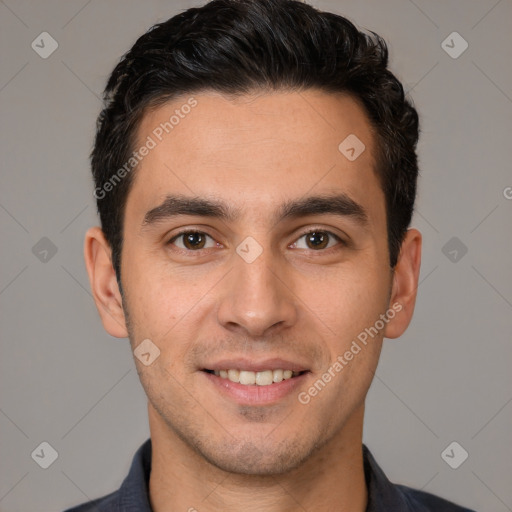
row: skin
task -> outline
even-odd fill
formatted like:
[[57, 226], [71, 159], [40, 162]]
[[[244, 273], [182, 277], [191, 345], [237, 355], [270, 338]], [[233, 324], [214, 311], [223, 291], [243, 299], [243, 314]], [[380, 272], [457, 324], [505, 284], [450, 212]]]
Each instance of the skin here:
[[[365, 511], [367, 500], [362, 454], [363, 404], [379, 360], [383, 337], [396, 338], [406, 330], [414, 311], [421, 256], [421, 233], [409, 228], [394, 272], [390, 272], [384, 195], [374, 170], [375, 138], [364, 109], [352, 97], [309, 90], [301, 92], [258, 93], [234, 99], [208, 92], [193, 95], [199, 104], [139, 163], [126, 206], [121, 271], [124, 301], [120, 293], [112, 266], [110, 248], [99, 227], [89, 229], [85, 239], [85, 258], [93, 293], [105, 330], [114, 337], [129, 337], [133, 350], [147, 337], [160, 349], [160, 355], [149, 367], [134, 358], [147, 397], [153, 457], [149, 496], [154, 510], [245, 511]], [[275, 402], [264, 406], [243, 406], [220, 394], [201, 371], [213, 361], [234, 356], [258, 359], [276, 357], [300, 362], [310, 369], [299, 389]], [[365, 228], [349, 217], [332, 214], [314, 214], [275, 222], [274, 213], [283, 203], [315, 195], [344, 193], [365, 208], [369, 222]], [[239, 209], [239, 217], [231, 222], [209, 217], [182, 215], [144, 226], [145, 213], [161, 204], [168, 194], [215, 199]], [[346, 352], [357, 335], [373, 324], [395, 303], [402, 309], [307, 405], [296, 398], [322, 376], [338, 356]], [[187, 101], [187, 97], [176, 99], [145, 115], [137, 133], [140, 143]], [[349, 161], [337, 147], [350, 134], [356, 134], [367, 148], [355, 161]], [[235, 250], [248, 235], [257, 240], [263, 252], [249, 264]], [[200, 251], [184, 244], [184, 237], [172, 240], [182, 227], [208, 234]], [[349, 243], [344, 245], [332, 237], [326, 249], [308, 245], [304, 232], [331, 232]]]

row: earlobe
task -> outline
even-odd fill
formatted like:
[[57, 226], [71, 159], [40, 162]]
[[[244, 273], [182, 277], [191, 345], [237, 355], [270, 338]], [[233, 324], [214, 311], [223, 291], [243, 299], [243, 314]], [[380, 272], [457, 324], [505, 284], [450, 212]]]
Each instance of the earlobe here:
[[415, 306], [421, 262], [422, 235], [417, 229], [411, 228], [407, 232], [401, 246], [401, 249], [397, 264], [395, 268], [393, 279], [392, 290], [389, 307], [395, 310], [396, 314], [389, 322], [386, 326], [384, 333], [384, 337], [391, 338], [397, 338], [403, 334], [411, 321]]
[[111, 259], [111, 250], [102, 230], [98, 227], [93, 227], [88, 230], [85, 237], [84, 248], [84, 256], [92, 293], [105, 330], [112, 336], [120, 338], [128, 337], [125, 317], [122, 305], [122, 299]]

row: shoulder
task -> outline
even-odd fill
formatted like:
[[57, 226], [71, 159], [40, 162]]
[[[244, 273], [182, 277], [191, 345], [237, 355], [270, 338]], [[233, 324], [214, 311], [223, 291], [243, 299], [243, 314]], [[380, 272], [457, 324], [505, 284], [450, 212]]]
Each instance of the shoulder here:
[[148, 488], [151, 465], [151, 439], [149, 438], [141, 445], [133, 457], [129, 472], [125, 478], [120, 488], [116, 491], [100, 498], [95, 499], [66, 510], [63, 512], [122, 512], [128, 508], [131, 510], [136, 510], [140, 512], [150, 512], [151, 508], [148, 499], [149, 493]]
[[389, 510], [404, 512], [475, 512], [435, 495], [403, 485], [392, 483], [386, 476], [367, 447], [363, 444], [363, 453], [365, 476], [368, 487], [368, 497], [369, 501], [368, 512], [386, 512]]
[[455, 504], [438, 496], [402, 485], [398, 484], [394, 486], [400, 491], [411, 507], [411, 510], [417, 510], [423, 512], [475, 512], [475, 511]]
[[117, 499], [120, 492], [116, 491], [103, 497], [95, 499], [77, 506], [65, 510], [64, 512], [118, 512], [118, 508], [117, 505], [118, 501]]

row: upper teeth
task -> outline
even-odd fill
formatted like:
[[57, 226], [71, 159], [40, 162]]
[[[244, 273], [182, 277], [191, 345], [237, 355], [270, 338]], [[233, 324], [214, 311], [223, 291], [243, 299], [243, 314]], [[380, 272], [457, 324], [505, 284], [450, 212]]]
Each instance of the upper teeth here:
[[215, 369], [214, 374], [223, 378], [228, 379], [233, 382], [248, 385], [254, 385], [254, 384], [262, 386], [269, 385], [273, 383], [277, 383], [295, 376], [299, 375], [299, 372], [294, 372], [290, 370], [285, 370], [281, 369], [261, 371], [257, 372], [233, 369], [216, 371]]

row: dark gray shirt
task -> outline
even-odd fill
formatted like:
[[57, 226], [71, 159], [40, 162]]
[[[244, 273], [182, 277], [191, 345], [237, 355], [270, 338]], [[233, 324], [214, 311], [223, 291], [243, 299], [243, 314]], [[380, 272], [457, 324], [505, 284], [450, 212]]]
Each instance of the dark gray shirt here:
[[[433, 495], [404, 486], [391, 483], [377, 464], [367, 447], [363, 444], [364, 468], [368, 492], [368, 504], [366, 512], [474, 512]], [[119, 490], [106, 496], [67, 510], [66, 512], [152, 512], [149, 500], [149, 478], [151, 467], [151, 439], [148, 439], [138, 450], [135, 455], [128, 475], [123, 482]]]

